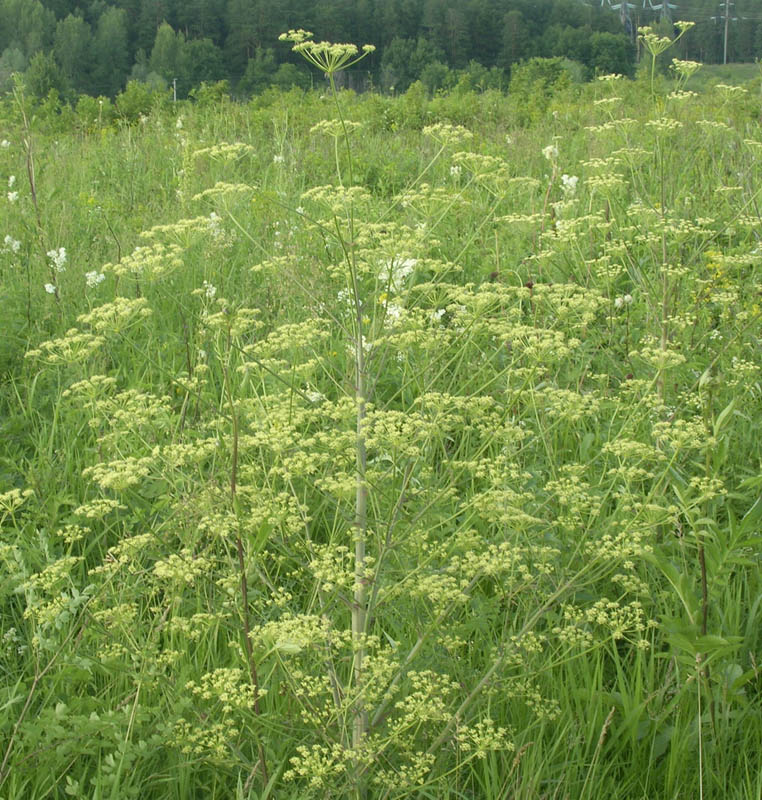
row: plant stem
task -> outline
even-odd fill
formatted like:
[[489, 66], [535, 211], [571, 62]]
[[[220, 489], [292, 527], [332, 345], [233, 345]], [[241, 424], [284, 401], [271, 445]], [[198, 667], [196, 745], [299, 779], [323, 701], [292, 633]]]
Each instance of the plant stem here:
[[[259, 703], [260, 687], [250, 636], [250, 631], [247, 578], [243, 545], [240, 532], [240, 526], [236, 524], [235, 540], [240, 577], [241, 599], [241, 619], [244, 638], [244, 644], [251, 682], [254, 689], [253, 710], [256, 716], [261, 716], [261, 708]], [[231, 351], [231, 333], [228, 327], [226, 358], [223, 363], [223, 380], [231, 415], [232, 425], [232, 460], [230, 482], [231, 504], [237, 519], [238, 513], [236, 492], [237, 484], [239, 424], [231, 387], [228, 358]], [[268, 772], [263, 745], [260, 738], [256, 735], [259, 765], [264, 786], [268, 783]]]

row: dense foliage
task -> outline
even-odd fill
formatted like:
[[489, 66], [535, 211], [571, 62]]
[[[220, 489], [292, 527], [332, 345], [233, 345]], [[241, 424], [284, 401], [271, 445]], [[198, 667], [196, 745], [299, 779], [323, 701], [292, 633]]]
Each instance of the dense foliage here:
[[531, 62], [519, 69], [513, 92], [456, 90], [429, 98], [420, 83], [398, 97], [335, 90], [336, 69], [373, 56], [347, 47], [322, 49], [297, 32], [288, 43], [331, 76], [329, 91], [269, 90], [240, 105], [214, 85], [177, 104], [135, 82], [119, 96], [120, 116], [109, 101], [82, 97], [75, 109], [15, 92], [2, 100], [0, 274], [0, 709], [0, 792], [5, 800], [100, 798], [256, 800], [450, 798], [718, 798], [757, 800], [762, 796], [762, 498], [761, 190], [762, 148], [758, 94], [724, 83], [694, 94], [696, 62], [675, 60], [668, 81], [655, 68], [675, 44], [651, 31], [643, 37], [647, 68], [634, 82], [615, 76], [575, 85], [557, 60]]
[[[584, 78], [598, 72], [631, 73], [637, 53], [617, 14], [606, 5], [575, 0], [299, 0], [130, 0], [82, 2], [78, 0], [0, 0], [0, 89], [8, 89], [12, 72], [28, 71], [30, 90], [43, 97], [51, 88], [68, 97], [79, 93], [112, 96], [131, 78], [157, 85], [173, 85], [180, 98], [203, 81], [227, 80], [238, 95], [246, 96], [269, 87], [309, 86], [320, 77], [312, 76], [276, 38], [281, 31], [300, 26], [315, 31], [319, 39], [373, 43], [379, 49], [355, 75], [343, 76], [356, 88], [374, 85], [403, 91], [418, 77], [431, 89], [450, 86], [459, 80], [458, 71], [467, 71], [466, 80], [481, 87], [504, 86], [513, 63], [532, 57], [563, 57], [578, 63]], [[676, 18], [697, 20], [698, 24], [682, 41], [680, 55], [709, 63], [724, 59], [724, 27], [718, 17], [717, 0], [695, 0], [689, 7], [672, 9]], [[729, 61], [752, 61], [760, 51], [762, 22], [755, 0], [736, 0], [729, 29]], [[658, 22], [661, 13], [648, 7], [633, 11], [633, 26]]]

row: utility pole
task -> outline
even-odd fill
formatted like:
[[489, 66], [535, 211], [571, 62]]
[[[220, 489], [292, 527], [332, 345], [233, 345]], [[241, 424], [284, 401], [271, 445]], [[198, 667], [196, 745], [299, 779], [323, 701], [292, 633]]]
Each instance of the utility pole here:
[[724, 31], [723, 64], [727, 64], [728, 48], [729, 22], [732, 21], [737, 22], [739, 17], [730, 17], [730, 7], [736, 4], [730, 0], [724, 0], [724, 11], [721, 16], [713, 16], [712, 18], [716, 23], [719, 19], [724, 21]]
[[729, 0], [725, 0], [724, 29], [724, 47], [723, 64], [727, 65], [728, 38], [729, 25], [730, 15], [729, 17], [731, 1]]

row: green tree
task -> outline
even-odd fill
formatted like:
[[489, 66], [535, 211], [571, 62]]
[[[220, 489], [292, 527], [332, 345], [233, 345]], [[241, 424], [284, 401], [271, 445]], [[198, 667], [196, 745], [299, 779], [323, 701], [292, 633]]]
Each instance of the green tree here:
[[70, 14], [57, 23], [53, 49], [56, 61], [64, 77], [70, 86], [78, 93], [88, 93], [91, 89], [91, 57], [93, 46], [93, 38], [92, 31], [89, 25], [82, 17]]
[[509, 87], [509, 96], [514, 99], [514, 108], [520, 120], [526, 122], [545, 113], [553, 95], [569, 86], [572, 83], [566, 60], [560, 57], [550, 58], [535, 57], [513, 67]]
[[168, 0], [140, 0], [140, 6], [134, 28], [134, 46], [149, 52], [153, 46], [158, 28], [164, 21], [172, 25], [173, 21]]
[[272, 78], [271, 85], [282, 90], [287, 90], [291, 88], [296, 87], [303, 89], [309, 89], [311, 84], [311, 78], [308, 74], [294, 65], [289, 63], [284, 63], [279, 66]]
[[590, 60], [590, 65], [595, 72], [606, 74], [616, 73], [630, 76], [633, 74], [635, 65], [634, 58], [635, 53], [633, 44], [626, 35], [603, 32], [596, 32], [591, 35], [590, 40], [591, 55]]
[[397, 38], [415, 40], [421, 33], [422, 5], [419, 0], [377, 0], [374, 16], [379, 38], [374, 44], [384, 48]]
[[594, 34], [589, 26], [579, 27], [552, 25], [547, 29], [548, 53], [552, 56], [562, 56], [590, 67], [592, 66], [592, 48], [591, 41]]
[[504, 69], [509, 70], [513, 64], [525, 58], [529, 54], [530, 38], [529, 27], [521, 11], [514, 9], [505, 14], [503, 25], [503, 45], [500, 55], [500, 64]]
[[503, 4], [496, 0], [471, 0], [466, 9], [466, 17], [468, 21], [470, 41], [470, 53], [472, 58], [487, 66], [497, 65], [502, 47], [502, 34], [500, 22], [503, 16]]
[[23, 52], [17, 47], [10, 47], [5, 49], [0, 57], [0, 92], [4, 92], [11, 91], [14, 85], [13, 76], [16, 73], [22, 73], [27, 69], [28, 62]]
[[185, 43], [187, 71], [186, 73], [191, 87], [198, 87], [202, 82], [213, 83], [222, 80], [226, 74], [222, 51], [208, 38], [190, 40]]
[[158, 28], [148, 65], [150, 71], [159, 75], [170, 84], [176, 79], [179, 94], [185, 97], [190, 86], [187, 52], [185, 38], [182, 33], [176, 33], [168, 23], [162, 23]]
[[24, 84], [28, 94], [41, 100], [45, 98], [53, 90], [60, 94], [64, 94], [68, 88], [64, 78], [57, 65], [53, 54], [49, 52], [39, 51], [32, 58], [27, 69], [24, 74]]
[[197, 38], [209, 38], [217, 47], [221, 47], [224, 41], [224, 30], [225, 0], [187, 0], [178, 4], [176, 15], [177, 29], [184, 32], [188, 41]]
[[227, 32], [224, 48], [226, 61], [231, 77], [240, 79], [247, 68], [250, 59], [254, 58], [258, 40], [258, 34], [255, 22], [255, 8], [253, 0], [228, 0], [225, 18]]
[[445, 56], [441, 49], [422, 36], [416, 40], [396, 38], [384, 51], [381, 63], [383, 84], [388, 87], [392, 86], [398, 91], [405, 91], [414, 80], [418, 79], [425, 67], [429, 64], [437, 61], [444, 62]]
[[237, 91], [248, 96], [260, 92], [269, 87], [277, 68], [274, 51], [270, 48], [257, 47], [253, 58], [249, 59], [245, 72], [238, 84]]
[[49, 48], [52, 42], [55, 25], [55, 15], [38, 0], [0, 0], [0, 51], [4, 51], [7, 47], [12, 46], [19, 48], [28, 59], [40, 50]]
[[94, 39], [93, 54], [94, 52], [93, 85], [95, 93], [113, 97], [124, 85], [129, 69], [127, 16], [123, 9], [110, 7], [99, 18]]
[[451, 84], [452, 80], [452, 72], [446, 65], [439, 61], [434, 61], [427, 64], [420, 73], [420, 81], [426, 88], [429, 94], [433, 94], [440, 89], [444, 88]]

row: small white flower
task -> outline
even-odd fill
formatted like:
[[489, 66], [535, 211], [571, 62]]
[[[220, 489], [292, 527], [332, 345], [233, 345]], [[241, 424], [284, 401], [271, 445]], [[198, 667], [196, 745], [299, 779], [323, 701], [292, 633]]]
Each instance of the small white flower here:
[[578, 181], [579, 180], [578, 176], [570, 176], [566, 174], [561, 175], [562, 188], [565, 193], [569, 195], [574, 195], [576, 192]]
[[311, 403], [317, 403], [326, 398], [324, 395], [318, 391], [311, 390], [306, 392], [305, 391], [305, 395]]
[[614, 302], [615, 308], [619, 309], [623, 307], [624, 303], [624, 301], [623, 297], [619, 296], [615, 298]]
[[297, 214], [304, 215], [305, 211], [305, 209], [301, 206], [300, 206], [295, 209], [295, 210]]
[[283, 155], [277, 154], [273, 156], [273, 163], [278, 164], [283, 164], [285, 160]]
[[458, 178], [461, 174], [461, 166], [459, 165], [454, 165], [450, 167], [450, 175], [455, 178]]
[[8, 179], [8, 185], [9, 189], [13, 187], [16, 181], [16, 176], [14, 175], [10, 175]]
[[218, 239], [225, 235], [221, 225], [221, 217], [214, 212], [210, 212], [208, 227], [211, 234], [214, 238]]
[[507, 145], [511, 145], [513, 144], [513, 140], [511, 136], [507, 134], [506, 133], [505, 140], [505, 141]]
[[4, 139], [0, 142], [0, 148], [5, 149], [9, 148], [10, 147], [10, 143], [8, 140]]
[[180, 130], [181, 129], [183, 128], [183, 120], [182, 116], [179, 116], [176, 121], [175, 125], [176, 129]]
[[67, 258], [66, 250], [63, 246], [57, 249], [53, 249], [47, 252], [47, 256], [52, 262], [56, 272], [60, 273], [64, 271]]
[[403, 308], [396, 304], [390, 303], [386, 305], [386, 311], [387, 319], [393, 323], [399, 321], [403, 315]]
[[543, 148], [542, 152], [545, 158], [550, 161], [554, 161], [558, 157], [559, 153], [557, 146], [555, 144], [551, 144]]
[[86, 284], [88, 288], [94, 288], [104, 280], [105, 280], [105, 274], [93, 270], [85, 273]]
[[629, 305], [633, 302], [633, 297], [629, 294], [625, 294], [622, 299], [624, 304]]
[[215, 296], [217, 290], [215, 286], [205, 280], [203, 283], [203, 287], [206, 298], [212, 300]]
[[379, 279], [382, 284], [389, 284], [391, 288], [397, 290], [401, 288], [405, 281], [414, 270], [418, 260], [414, 258], [407, 258], [400, 261], [392, 259], [382, 265], [379, 275]]
[[431, 321], [435, 323], [439, 323], [446, 312], [446, 309], [442, 308], [431, 312], [429, 316]]
[[16, 191], [9, 191], [7, 194], [8, 201], [12, 203], [16, 201], [18, 198], [18, 192]]
[[54, 294], [56, 293], [56, 289], [55, 285], [48, 283], [47, 282], [44, 286], [46, 292], [50, 294]]
[[4, 249], [9, 252], [17, 253], [21, 246], [21, 242], [12, 238], [9, 234], [4, 237]]
[[352, 295], [348, 289], [341, 289], [337, 294], [337, 301], [340, 306], [343, 306], [347, 309], [351, 308], [353, 304]]

